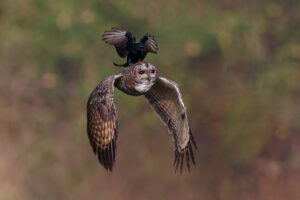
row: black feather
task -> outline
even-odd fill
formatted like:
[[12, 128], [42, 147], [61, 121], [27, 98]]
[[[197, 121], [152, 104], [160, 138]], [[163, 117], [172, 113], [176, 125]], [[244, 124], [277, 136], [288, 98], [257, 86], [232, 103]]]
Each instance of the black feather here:
[[184, 154], [180, 154], [180, 173], [182, 173], [183, 166]]
[[[125, 67], [130, 66], [140, 61], [143, 61], [146, 56], [148, 52], [155, 53], [157, 53], [157, 43], [154, 38], [154, 37], [148, 34], [144, 35], [141, 39], [137, 44], [135, 37], [131, 32], [127, 31], [125, 35], [127, 39], [124, 44], [124, 40], [118, 38], [119, 34], [119, 33], [116, 32], [123, 32], [124, 30], [113, 28], [112, 31], [105, 31], [102, 37], [104, 41], [110, 44], [114, 44], [118, 54], [120, 57], [125, 58], [127, 55], [127, 62], [123, 64], [120, 64], [112, 63], [116, 66], [120, 66]], [[124, 35], [120, 34], [120, 38], [124, 38]], [[114, 38], [114, 34], [118, 36]]]
[[190, 152], [186, 151], [186, 162], [188, 171], [190, 171], [190, 167], [189, 158], [189, 153]]

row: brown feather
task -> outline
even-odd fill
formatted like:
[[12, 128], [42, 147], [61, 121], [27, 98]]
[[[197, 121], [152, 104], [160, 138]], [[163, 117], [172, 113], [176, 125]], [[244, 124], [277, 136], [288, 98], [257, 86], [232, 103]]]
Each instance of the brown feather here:
[[156, 113], [167, 126], [169, 132], [173, 137], [175, 152], [174, 165], [176, 171], [180, 162], [180, 171], [182, 170], [184, 159], [185, 154], [190, 156], [186, 157], [186, 164], [189, 171], [190, 168], [189, 158], [191, 157], [192, 161], [195, 165], [192, 147], [191, 142], [196, 148], [196, 144], [191, 133], [189, 126], [185, 108], [183, 102], [182, 97], [177, 84], [169, 80], [162, 77], [159, 77], [157, 82], [144, 96], [147, 100]]
[[112, 170], [115, 159], [116, 140], [118, 132], [117, 125], [116, 112], [113, 100], [114, 83], [115, 79], [120, 77], [122, 75], [113, 75], [108, 77], [100, 83], [98, 85], [91, 94], [88, 101], [87, 106], [87, 126], [88, 136], [90, 140], [91, 145], [95, 154], [98, 155], [99, 162], [108, 170]]
[[126, 36], [126, 32], [128, 31], [116, 28], [111, 28], [113, 29], [109, 31], [105, 31], [103, 35], [102, 34], [102, 39], [107, 43], [115, 46], [116, 49], [119, 56], [123, 58], [125, 58], [128, 54], [128, 52], [126, 48], [128, 42], [128, 38]]
[[144, 44], [145, 44], [145, 50], [152, 53], [157, 53], [158, 49], [158, 45], [156, 41], [153, 36], [149, 35], [148, 36], [148, 40], [146, 40]]

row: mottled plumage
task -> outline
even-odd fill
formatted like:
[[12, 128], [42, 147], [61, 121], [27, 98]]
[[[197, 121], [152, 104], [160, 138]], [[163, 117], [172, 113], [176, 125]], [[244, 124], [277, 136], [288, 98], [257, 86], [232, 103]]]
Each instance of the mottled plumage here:
[[91, 94], [88, 100], [87, 107], [87, 129], [89, 140], [95, 154], [97, 154], [100, 162], [107, 169], [112, 170], [113, 165], [115, 160], [116, 145], [116, 141], [118, 133], [117, 121], [116, 116], [116, 110], [113, 101], [114, 82], [117, 77], [120, 77], [120, 75], [111, 75], [100, 83], [94, 90]]
[[184, 159], [185, 158], [188, 170], [190, 170], [190, 158], [195, 165], [193, 150], [193, 146], [197, 147], [188, 124], [188, 120], [185, 108], [180, 91], [177, 84], [165, 78], [158, 76], [156, 67], [149, 63], [140, 62], [126, 68], [120, 74], [112, 75], [101, 81], [91, 94], [87, 104], [87, 129], [91, 145], [100, 162], [107, 169], [112, 170], [116, 154], [116, 142], [118, 130], [117, 123], [116, 110], [113, 101], [114, 86], [128, 95], [137, 96], [143, 95], [159, 117], [168, 128], [169, 133], [173, 136], [175, 156], [174, 163], [176, 170], [180, 163], [180, 170], [182, 170]]
[[184, 157], [186, 154], [186, 161], [188, 169], [190, 169], [189, 160], [190, 156], [193, 163], [195, 164], [195, 162], [192, 147], [192, 143], [197, 149], [197, 147], [188, 124], [188, 121], [186, 111], [180, 91], [176, 83], [162, 77], [159, 77], [157, 82], [147, 93], [143, 94], [151, 106], [156, 112], [161, 119], [168, 128], [168, 132], [173, 136], [173, 138], [175, 149], [175, 154], [174, 163], [176, 170], [180, 161], [180, 170], [182, 170]]
[[157, 53], [158, 49], [158, 46], [156, 41], [153, 36], [152, 36], [148, 34], [145, 35], [141, 38], [139, 43], [136, 43], [136, 39], [132, 33], [125, 30], [120, 29], [116, 28], [111, 28], [113, 29], [109, 31], [105, 31], [102, 37], [103, 40], [107, 43], [115, 46], [116, 49], [119, 56], [123, 58], [127, 57], [127, 61], [126, 63], [121, 65], [117, 64], [114, 63], [115, 66], [121, 66], [126, 67], [136, 63], [136, 62], [143, 61], [148, 52], [155, 53]]

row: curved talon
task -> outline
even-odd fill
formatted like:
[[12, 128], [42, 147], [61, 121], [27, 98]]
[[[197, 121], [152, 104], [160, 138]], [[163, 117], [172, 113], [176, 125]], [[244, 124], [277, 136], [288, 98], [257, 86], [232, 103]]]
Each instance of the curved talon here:
[[118, 64], [114, 63], [113, 62], [114, 66], [121, 67], [125, 67], [129, 66], [128, 63], [122, 64]]

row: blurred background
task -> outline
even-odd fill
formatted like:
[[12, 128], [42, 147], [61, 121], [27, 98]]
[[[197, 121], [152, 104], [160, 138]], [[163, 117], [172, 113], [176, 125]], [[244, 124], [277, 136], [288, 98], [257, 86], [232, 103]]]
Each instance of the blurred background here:
[[[250, 199], [267, 200], [300, 200], [300, 49], [300, 2], [295, 0], [277, 1], [266, 0], [244, 1], [223, 0], [219, 1], [193, 0], [148, 1], [102, 0], [0, 0], [0, 131], [0, 200], [29, 199], [129, 199], [246, 200]], [[199, 147], [195, 153], [197, 165], [188, 173], [185, 167], [183, 174], [173, 173], [173, 145], [166, 129], [142, 97], [131, 97], [115, 89], [115, 100], [120, 124], [119, 129], [117, 160], [113, 173], [108, 172], [99, 164], [90, 147], [86, 131], [86, 104], [89, 94], [98, 83], [110, 74], [117, 73], [122, 69], [113, 66], [111, 62], [124, 63], [113, 47], [105, 44], [101, 39], [101, 34], [113, 27], [121, 27], [131, 31], [139, 38], [148, 32], [154, 35], [159, 44], [158, 55], [148, 54], [145, 60], [157, 66], [160, 74], [176, 82], [180, 85], [188, 112], [190, 124]]]

